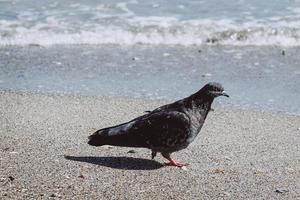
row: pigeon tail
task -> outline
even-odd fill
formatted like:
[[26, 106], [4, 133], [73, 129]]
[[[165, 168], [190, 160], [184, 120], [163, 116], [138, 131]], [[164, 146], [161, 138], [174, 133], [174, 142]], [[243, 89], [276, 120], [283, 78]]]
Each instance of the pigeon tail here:
[[116, 126], [101, 129], [89, 136], [89, 139], [88, 144], [94, 146], [111, 145], [115, 146], [132, 147], [146, 147], [145, 141], [138, 135], [134, 134], [134, 133], [127, 130], [131, 128], [131, 127], [134, 122], [135, 121], [129, 121], [131, 122], [121, 124]]

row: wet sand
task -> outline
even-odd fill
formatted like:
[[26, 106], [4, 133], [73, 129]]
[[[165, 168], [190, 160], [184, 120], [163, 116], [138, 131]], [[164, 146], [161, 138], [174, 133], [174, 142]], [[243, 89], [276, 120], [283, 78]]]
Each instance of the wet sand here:
[[173, 154], [174, 158], [180, 161], [189, 163], [186, 170], [162, 165], [165, 161], [160, 155], [154, 160], [150, 159], [150, 150], [104, 146], [97, 148], [87, 145], [87, 138], [89, 134], [100, 128], [128, 120], [169, 101], [165, 100], [158, 101], [142, 99], [51, 95], [16, 92], [0, 92], [0, 189], [0, 199], [44, 199], [51, 198], [74, 199], [300, 199], [300, 117], [281, 113], [273, 113], [215, 107], [215, 111], [210, 113], [201, 132], [193, 143], [187, 149]]
[[112, 45], [55, 45], [46, 47], [30, 46], [9, 46], [0, 48], [0, 90], [29, 91], [38, 91], [50, 93], [58, 93], [101, 96], [122, 96], [152, 99], [179, 99], [197, 91], [207, 83], [213, 81], [220, 82], [231, 96], [230, 101], [221, 98], [217, 100], [223, 105], [237, 106], [243, 108], [255, 108], [272, 111], [281, 111], [300, 115], [300, 55], [300, 47], [284, 48], [284, 55], [282, 55], [283, 48], [274, 46], [248, 46], [244, 47], [232, 46], [177, 46], [159, 45], [155, 46], [139, 45], [128, 46]]

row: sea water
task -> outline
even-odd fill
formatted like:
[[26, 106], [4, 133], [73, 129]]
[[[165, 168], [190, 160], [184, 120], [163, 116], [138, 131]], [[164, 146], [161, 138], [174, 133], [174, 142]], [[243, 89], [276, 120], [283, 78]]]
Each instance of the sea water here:
[[300, 42], [300, 0], [295, 0], [206, 0], [191, 0], [187, 1], [173, 0], [168, 1], [162, 0], [147, 1], [141, 0], [83, 0], [79, 1], [65, 0], [45, 0], [41, 1], [31, 0], [0, 0], [0, 45], [15, 45], [38, 44], [44, 45], [63, 44], [118, 44], [122, 45], [147, 44], [199, 45], [209, 43], [228, 45], [271, 45], [298, 46]]
[[184, 97], [198, 90], [207, 82], [214, 81], [222, 83], [231, 97], [230, 99], [218, 99], [217, 103], [227, 105], [300, 114], [300, 4], [299, 0], [264, 1], [248, 0], [173, 1], [141, 1], [135, 0], [123, 1], [93, 0], [77, 1], [65, 0], [57, 1], [47, 0], [43, 1], [23, 0], [0, 0], [0, 89], [88, 95], [113, 96], [125, 96], [156, 99], [160, 98], [177, 99]]

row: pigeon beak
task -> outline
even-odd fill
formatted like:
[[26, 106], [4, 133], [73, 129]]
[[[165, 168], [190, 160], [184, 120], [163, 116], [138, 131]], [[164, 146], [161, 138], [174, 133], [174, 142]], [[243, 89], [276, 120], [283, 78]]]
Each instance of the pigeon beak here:
[[221, 94], [222, 96], [229, 97], [229, 96], [224, 90]]

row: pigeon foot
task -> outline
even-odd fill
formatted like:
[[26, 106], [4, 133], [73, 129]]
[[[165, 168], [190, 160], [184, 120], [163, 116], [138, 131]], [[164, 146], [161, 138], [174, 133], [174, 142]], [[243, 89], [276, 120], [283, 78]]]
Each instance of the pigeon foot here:
[[181, 168], [188, 165], [188, 164], [179, 163], [172, 159], [170, 159], [169, 162], [165, 163], [166, 165], [170, 166], [174, 166], [180, 168]]

